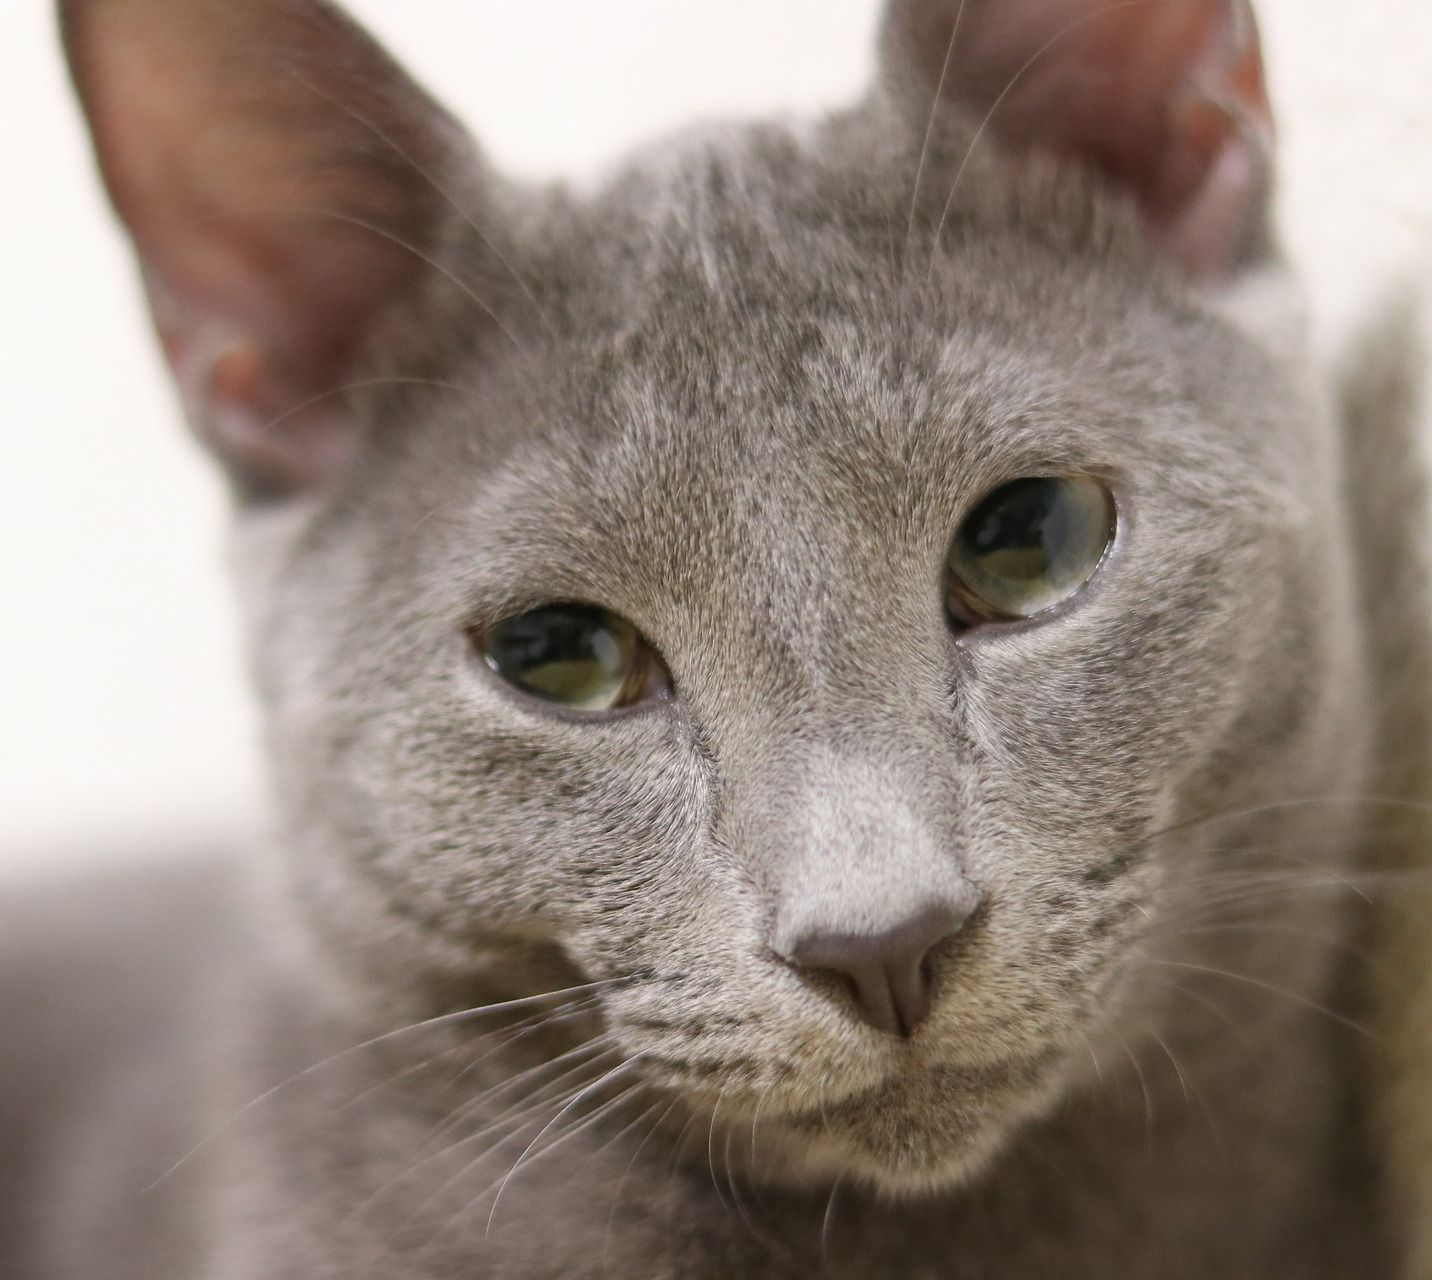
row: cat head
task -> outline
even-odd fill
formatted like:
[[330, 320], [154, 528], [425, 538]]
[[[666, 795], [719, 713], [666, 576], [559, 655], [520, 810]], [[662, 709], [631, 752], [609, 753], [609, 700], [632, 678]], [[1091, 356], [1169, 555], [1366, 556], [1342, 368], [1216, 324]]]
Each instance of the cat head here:
[[1270, 131], [1255, 32], [1241, 0], [891, 0], [875, 88], [857, 105], [814, 124], [706, 127], [641, 152], [586, 198], [511, 185], [370, 40], [328, 5], [304, 0], [68, 0], [64, 33], [107, 183], [135, 241], [158, 327], [192, 422], [235, 482], [240, 570], [295, 900], [317, 949], [368, 987], [423, 996], [469, 980], [506, 993], [597, 982], [605, 1032], [650, 1083], [748, 1125], [757, 1111], [771, 1167], [792, 1178], [848, 1174], [894, 1190], [966, 1178], [1029, 1119], [1086, 1082], [1090, 1050], [1165, 1016], [1147, 978], [1150, 930], [1188, 897], [1186, 819], [1336, 782], [1348, 608], [1330, 432], [1265, 298], [1282, 286], [1267, 227]]

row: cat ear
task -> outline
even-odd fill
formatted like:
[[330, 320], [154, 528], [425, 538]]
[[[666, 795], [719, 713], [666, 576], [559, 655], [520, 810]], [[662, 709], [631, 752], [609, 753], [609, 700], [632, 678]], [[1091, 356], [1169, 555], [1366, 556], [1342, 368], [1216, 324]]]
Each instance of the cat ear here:
[[901, 88], [914, 74], [928, 105], [931, 93], [964, 107], [1004, 144], [1073, 156], [1135, 196], [1156, 244], [1190, 277], [1209, 281], [1228, 276], [1260, 247], [1271, 179], [1271, 119], [1256, 28], [1248, 0], [889, 0], [883, 36], [886, 74]]
[[355, 443], [339, 392], [353, 356], [385, 315], [420, 282], [447, 202], [436, 182], [472, 156], [459, 128], [419, 90], [369, 37], [322, 0], [60, 0], [63, 40], [111, 198], [135, 243], [163, 347], [194, 425], [246, 488], [271, 495], [322, 485]]

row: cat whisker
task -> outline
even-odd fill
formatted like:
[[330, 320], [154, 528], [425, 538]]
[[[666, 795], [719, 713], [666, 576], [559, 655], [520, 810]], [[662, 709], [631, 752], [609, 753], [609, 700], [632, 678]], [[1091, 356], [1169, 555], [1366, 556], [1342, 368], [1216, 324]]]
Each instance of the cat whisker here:
[[253, 1098], [207, 1134], [143, 1190], [142, 1194], [149, 1194], [212, 1142], [243, 1118], [293, 1085], [359, 1053], [384, 1045], [416, 1032], [454, 1026], [493, 1014], [510, 1012], [561, 996], [581, 992], [598, 991], [629, 983], [631, 978], [599, 980], [567, 988], [445, 1013], [383, 1033], [331, 1055], [297, 1072]]
[[1227, 1157], [1227, 1148], [1205, 1097], [1182, 1067], [1172, 1049], [1162, 1035], [1149, 1026], [1144, 1031], [1164, 1053], [1176, 1074], [1185, 1104], [1195, 1103], [1204, 1116], [1215, 1144], [1222, 1156]]
[[457, 1052], [464, 1047], [460, 1045], [451, 1045], [436, 1054], [416, 1063], [404, 1067], [362, 1090], [333, 1109], [335, 1115], [340, 1115], [386, 1089], [429, 1069], [444, 1058]]
[[1138, 1081], [1142, 1097], [1144, 1112], [1147, 1149], [1150, 1154], [1154, 1152], [1155, 1112], [1152, 1096], [1144, 1070], [1136, 1055], [1125, 1039], [1118, 1037], [1116, 1041], [1131, 1065]]
[[[615, 1049], [593, 1040], [499, 1082], [476, 1097], [465, 1102], [421, 1143], [413, 1161], [363, 1206], [407, 1181], [435, 1162], [454, 1155], [466, 1147], [509, 1130], [515, 1132], [534, 1115], [553, 1105], [562, 1105], [570, 1095], [570, 1078], [590, 1070], [602, 1056], [616, 1053]], [[514, 1104], [480, 1127], [423, 1155], [422, 1150], [442, 1135], [462, 1123], [465, 1116], [484, 1103], [520, 1089], [544, 1069], [567, 1065], [557, 1076], [520, 1097]], [[466, 1162], [413, 1211], [418, 1214], [427, 1202], [439, 1196], [460, 1179], [488, 1153], [486, 1148]]]
[[1432, 869], [1414, 869], [1406, 871], [1374, 871], [1343, 873], [1319, 873], [1250, 874], [1244, 883], [1228, 882], [1239, 873], [1232, 872], [1227, 876], [1210, 875], [1190, 886], [1196, 890], [1199, 884], [1224, 885], [1232, 895], [1242, 891], [1268, 894], [1305, 892], [1346, 893], [1358, 898], [1366, 905], [1376, 905], [1387, 893], [1402, 889], [1417, 889], [1432, 886]]
[[828, 1114], [827, 1107], [831, 1083], [828, 1074], [820, 1080], [817, 1098], [817, 1104], [824, 1132], [828, 1135], [832, 1135], [834, 1131]]
[[[1326, 858], [1295, 855], [1291, 850], [1310, 852], [1307, 839], [1298, 833], [1282, 839], [1245, 839], [1233, 844], [1203, 844], [1190, 851], [1193, 857], [1206, 865], [1205, 869], [1183, 879], [1185, 883], [1199, 883], [1201, 878], [1220, 878], [1239, 873], [1254, 875], [1288, 875], [1300, 870], [1309, 870], [1324, 874], [1333, 871], [1341, 872], [1343, 868], [1330, 866]], [[1237, 863], [1229, 863], [1229, 858], [1238, 858]]]
[[[1157, 923], [1156, 931], [1165, 935], [1211, 926], [1271, 922], [1312, 901], [1334, 903], [1343, 898], [1354, 898], [1363, 906], [1398, 903], [1393, 891], [1427, 882], [1423, 876], [1405, 877], [1393, 873], [1333, 874], [1317, 871], [1306, 872], [1246, 872], [1231, 868], [1226, 871], [1194, 877], [1181, 883], [1181, 896], [1188, 904], [1167, 912]], [[1327, 938], [1330, 944], [1341, 945], [1335, 939]]]
[[[548, 1131], [556, 1124], [574, 1107], [593, 1094], [639, 1065], [641, 1055], [637, 1054], [618, 1065], [575, 1095], [538, 1133], [519, 1156], [497, 1187], [484, 1233], [485, 1237], [490, 1234], [504, 1192], [523, 1164], [531, 1155]], [[589, 1117], [583, 1124], [558, 1136], [545, 1150], [550, 1152], [595, 1118]], [[613, 1101], [624, 1101], [624, 1094]], [[595, 1114], [601, 1114], [600, 1108]]]
[[753, 1109], [750, 1130], [750, 1161], [753, 1166], [756, 1162], [757, 1154], [757, 1131], [761, 1113], [774, 1090], [774, 1086], [768, 1086], [759, 1096]]
[[[1203, 901], [1223, 893], [1289, 892], [1298, 890], [1346, 892], [1370, 904], [1370, 889], [1376, 888], [1377, 878], [1375, 874], [1344, 873], [1310, 863], [1302, 870], [1260, 868], [1241, 862], [1182, 878], [1179, 885], [1187, 891], [1199, 895]], [[1242, 854], [1240, 850], [1230, 850], [1231, 855]]]
[[699, 1114], [695, 1108], [688, 1108], [688, 1114], [672, 1145], [671, 1153], [666, 1165], [665, 1180], [669, 1182], [674, 1179], [677, 1166], [686, 1151], [687, 1136], [698, 1120]]
[[1104, 1074], [1102, 1066], [1089, 1035], [1081, 1027], [1076, 1029], [1083, 1042], [1094, 1070], [1096, 1079], [1101, 1087], [1104, 1083]]
[[1256, 934], [1260, 936], [1280, 936], [1316, 942], [1326, 949], [1339, 951], [1354, 959], [1371, 961], [1366, 951], [1355, 943], [1325, 931], [1257, 920], [1237, 920], [1222, 922], [1199, 922], [1190, 926], [1166, 931], [1160, 936], [1170, 939], [1200, 937], [1218, 937], [1234, 934]]
[[1187, 907], [1165, 908], [1165, 917], [1185, 925], [1195, 921], [1201, 916], [1214, 916], [1245, 903], [1276, 902], [1284, 904], [1355, 898], [1369, 906], [1371, 901], [1367, 888], [1343, 877], [1309, 873], [1247, 873], [1232, 870], [1226, 875], [1210, 875], [1182, 883], [1179, 888], [1190, 900]]
[[[1206, 876], [1225, 876], [1233, 872], [1244, 872], [1248, 874], [1288, 875], [1303, 871], [1342, 876], [1351, 884], [1364, 872], [1361, 865], [1347, 867], [1330, 862], [1331, 850], [1325, 851], [1316, 844], [1310, 845], [1305, 833], [1295, 833], [1280, 839], [1266, 838], [1244, 839], [1232, 844], [1202, 844], [1192, 851], [1194, 856], [1208, 864], [1208, 869], [1198, 874]], [[1240, 862], [1231, 866], [1224, 858], [1238, 857]], [[1377, 866], [1371, 866], [1366, 873], [1377, 874]]]
[[1157, 841], [1201, 827], [1303, 809], [1328, 807], [1359, 806], [1390, 811], [1432, 816], [1432, 804], [1391, 796], [1372, 794], [1296, 797], [1195, 816], [1169, 825], [1142, 837], [1130, 847], [1130, 852], [1138, 852]]
[[1156, 1031], [1149, 1027], [1144, 1029], [1144, 1033], [1160, 1047], [1169, 1061], [1177, 1077], [1179, 1086], [1185, 1103], [1192, 1101], [1188, 1080], [1167, 1043]]
[[757, 1240], [772, 1254], [779, 1255], [785, 1251], [779, 1242], [769, 1238], [759, 1225], [747, 1207], [742, 1197], [739, 1185], [740, 1172], [734, 1165], [732, 1159], [732, 1143], [735, 1132], [734, 1126], [727, 1125], [723, 1147], [723, 1171], [725, 1180], [738, 1214], [753, 1238]]
[[[468, 1099], [420, 1140], [407, 1164], [347, 1213], [345, 1221], [361, 1217], [380, 1201], [423, 1172], [429, 1166], [487, 1137], [496, 1141], [468, 1161], [430, 1196], [414, 1207], [407, 1220], [411, 1222], [429, 1202], [462, 1177], [483, 1156], [519, 1131], [534, 1116], [554, 1105], [560, 1106], [570, 1095], [572, 1077], [589, 1070], [602, 1053], [615, 1052], [589, 1040], [558, 1056], [501, 1080], [472, 1099]], [[554, 1078], [530, 1090], [485, 1124], [453, 1141], [432, 1146], [442, 1135], [461, 1124], [467, 1115], [485, 1102], [491, 1102], [521, 1088], [544, 1069], [562, 1065], [567, 1067]]]
[[[412, 1208], [405, 1221], [410, 1224], [426, 1213], [429, 1208], [440, 1204], [447, 1193], [506, 1145], [525, 1142], [525, 1135], [532, 1124], [540, 1124], [542, 1133], [590, 1086], [590, 1079], [581, 1079], [575, 1085], [565, 1084], [555, 1094], [508, 1112], [480, 1130], [453, 1144], [435, 1155], [450, 1155], [480, 1138], [492, 1139]], [[430, 1233], [434, 1244], [497, 1184], [492, 1184], [481, 1195], [468, 1198], [463, 1208], [448, 1215], [437, 1229]], [[603, 1054], [581, 1066], [584, 1071], [598, 1069], [598, 1081], [605, 1078], [607, 1070], [597, 1067], [600, 1056], [617, 1054], [615, 1049], [606, 1049]], [[564, 1074], [564, 1080], [574, 1072]]]
[[1246, 1033], [1223, 1008], [1204, 994], [1196, 991], [1175, 980], [1154, 974], [1145, 974], [1147, 978], [1200, 1005], [1217, 1018], [1236, 1036], [1243, 1047], [1254, 1060], [1261, 1062], [1261, 1053], [1248, 1038]]
[[[762, 1225], [757, 1216], [764, 1206], [761, 1183], [754, 1181], [748, 1170], [744, 1178], [747, 1189], [756, 1197], [755, 1214], [748, 1209], [740, 1191], [739, 1181], [743, 1176], [743, 1171], [738, 1168], [733, 1170], [728, 1163], [728, 1177], [733, 1199], [743, 1220], [754, 1238], [774, 1257], [790, 1259], [792, 1255], [788, 1244], [780, 1238], [772, 1236]], [[729, 1159], [730, 1149], [729, 1143], [735, 1132], [728, 1130], [727, 1154]]]
[[842, 1175], [837, 1175], [831, 1185], [822, 1219], [819, 1244], [822, 1268], [829, 1275], [831, 1270], [830, 1251], [831, 1234], [835, 1219], [835, 1208], [842, 1181]]
[[[579, 1017], [587, 1009], [595, 1005], [595, 997], [589, 997], [584, 1001], [578, 1001], [550, 1013], [543, 1011], [523, 1019], [508, 1029], [514, 1034], [464, 1064], [461, 1070], [447, 1082], [445, 1088], [451, 1089], [468, 1073], [495, 1054], [519, 1040], [539, 1032], [572, 1017]], [[369, 1087], [340, 1105], [335, 1113], [345, 1111], [392, 1084], [434, 1064], [444, 1058], [466, 1049], [466, 1045], [459, 1043], [450, 1046], [422, 1062], [402, 1069], [385, 1080]], [[493, 1035], [504, 1034], [495, 1031]]]
[[1254, 976], [1214, 966], [1208, 966], [1190, 962], [1161, 959], [1148, 957], [1144, 963], [1174, 968], [1193, 973], [1219, 977], [1279, 996], [1319, 1014], [1369, 1040], [1376, 1041], [1381, 1039], [1358, 1022], [1302, 994]]
[[[437, 1242], [490, 1194], [496, 1192], [484, 1236], [490, 1235], [499, 1197], [520, 1164], [541, 1158], [575, 1135], [597, 1124], [629, 1101], [634, 1088], [626, 1088], [593, 1108], [586, 1116], [559, 1132], [547, 1146], [533, 1153], [536, 1144], [582, 1098], [610, 1082], [613, 1072], [632, 1064], [624, 1063], [603, 1075], [599, 1080], [569, 1096], [564, 1103], [555, 1104], [561, 1108], [528, 1144], [504, 1176], [470, 1199], [464, 1207], [448, 1217], [432, 1235], [432, 1243]], [[520, 1140], [520, 1135], [514, 1132], [502, 1141]], [[500, 1143], [491, 1148], [492, 1153], [501, 1148]]]
[[[674, 1097], [667, 1101], [666, 1107], [653, 1123], [636, 1147], [615, 1187], [603, 1239], [603, 1251], [602, 1274], [607, 1274], [611, 1237], [622, 1193], [632, 1171], [650, 1140], [664, 1125], [671, 1112], [678, 1104], [678, 1099]], [[648, 1115], [660, 1105], [659, 1099], [648, 1112], [643, 1114]]]
[[724, 1210], [729, 1212], [730, 1207], [720, 1186], [716, 1171], [714, 1149], [715, 1133], [718, 1112], [729, 1085], [722, 1087], [711, 1110], [708, 1127], [707, 1149], [708, 1165], [713, 1189]]
[[[468, 1074], [478, 1069], [485, 1061], [527, 1038], [570, 1022], [579, 1022], [587, 1018], [597, 1006], [593, 1000], [578, 1006], [557, 1011], [549, 1015], [545, 1014], [535, 1021], [525, 1019], [526, 1025], [517, 1024], [505, 1038], [491, 1048], [467, 1062], [447, 1083], [446, 1090], [454, 1090]], [[508, 1082], [524, 1081], [531, 1075], [559, 1063], [596, 1042], [597, 1037], [590, 1036], [555, 1057], [547, 1057], [513, 1076], [507, 1077]], [[463, 1112], [488, 1097], [494, 1090], [487, 1089], [459, 1104], [458, 1112]]]
[[658, 1098], [609, 1137], [594, 1150], [588, 1158], [588, 1163], [608, 1150], [621, 1144], [628, 1134], [638, 1127], [663, 1105], [664, 1099]]

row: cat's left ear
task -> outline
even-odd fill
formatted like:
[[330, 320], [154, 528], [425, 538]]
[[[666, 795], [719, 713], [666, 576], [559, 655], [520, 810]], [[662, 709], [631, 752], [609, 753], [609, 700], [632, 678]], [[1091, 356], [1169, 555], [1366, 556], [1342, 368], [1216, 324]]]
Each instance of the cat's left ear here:
[[935, 97], [968, 110], [973, 125], [1010, 149], [1051, 152], [1080, 161], [1115, 188], [1133, 194], [1154, 242], [1186, 276], [1209, 283], [1226, 278], [1249, 260], [1264, 240], [1271, 175], [1271, 118], [1256, 27], [1248, 0], [888, 0], [882, 36], [886, 82], [928, 106]]
[[476, 156], [461, 130], [356, 26], [323, 0], [60, 0], [62, 36], [110, 195], [137, 249], [157, 328], [191, 421], [247, 492], [283, 496], [327, 483], [354, 447], [356, 433], [340, 392], [354, 357], [399, 302], [412, 295], [429, 269], [440, 229], [452, 212], [444, 181], [473, 172]]

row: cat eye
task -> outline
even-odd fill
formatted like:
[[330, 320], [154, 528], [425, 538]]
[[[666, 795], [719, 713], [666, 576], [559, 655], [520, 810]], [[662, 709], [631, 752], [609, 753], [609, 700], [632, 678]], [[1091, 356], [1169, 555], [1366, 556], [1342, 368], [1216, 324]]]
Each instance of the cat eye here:
[[475, 646], [488, 667], [504, 681], [537, 698], [575, 711], [598, 712], [631, 706], [669, 689], [669, 676], [659, 655], [631, 623], [602, 607], [580, 604], [552, 604], [506, 619], [474, 635]]
[[1114, 541], [1117, 511], [1110, 491], [1101, 483], [1089, 477], [1025, 477], [999, 487], [982, 499], [958, 529], [947, 556], [947, 608], [955, 621], [969, 626], [978, 622], [1031, 618], [1073, 596], [1090, 579]]

